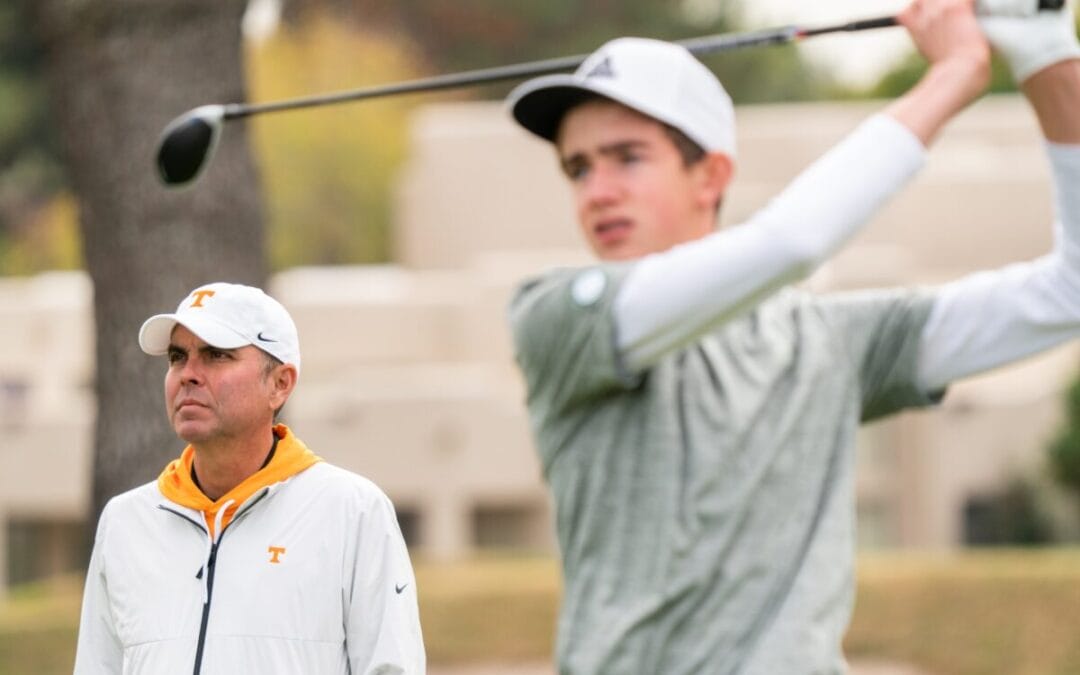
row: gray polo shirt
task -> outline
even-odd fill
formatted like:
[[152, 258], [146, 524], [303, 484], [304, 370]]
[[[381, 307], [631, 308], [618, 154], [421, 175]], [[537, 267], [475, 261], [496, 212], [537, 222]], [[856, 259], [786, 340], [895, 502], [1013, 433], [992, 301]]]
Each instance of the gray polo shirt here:
[[611, 304], [628, 267], [608, 265], [583, 270], [560, 270], [524, 285], [510, 306], [517, 360], [526, 379], [532, 428], [556, 508], [556, 528], [563, 561], [564, 591], [557, 635], [557, 660], [562, 675], [618, 674], [681, 675], [840, 673], [845, 670], [841, 641], [851, 613], [854, 578], [854, 440], [859, 422], [934, 401], [913, 384], [919, 335], [932, 303], [929, 296], [911, 291], [880, 291], [818, 297], [789, 288], [640, 373], [624, 372], [616, 351]]

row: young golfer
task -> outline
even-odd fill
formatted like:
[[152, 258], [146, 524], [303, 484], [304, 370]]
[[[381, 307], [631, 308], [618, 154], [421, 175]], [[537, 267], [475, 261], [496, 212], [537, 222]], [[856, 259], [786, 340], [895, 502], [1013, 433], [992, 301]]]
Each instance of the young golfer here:
[[161, 675], [282, 674], [423, 675], [425, 662], [412, 567], [389, 499], [371, 481], [323, 462], [275, 417], [296, 386], [301, 363], [296, 327], [284, 307], [257, 288], [216, 282], [193, 290], [172, 313], [149, 317], [139, 334], [139, 345], [148, 354], [166, 356], [165, 409], [176, 434], [189, 445], [153, 482], [111, 499], [101, 516], [86, 582], [75, 669], [78, 675]]
[[[859, 422], [938, 401], [951, 381], [1027, 356], [1080, 335], [1080, 54], [1070, 11], [1038, 13], [1006, 0], [986, 9], [1015, 14], [978, 21], [971, 0], [915, 0], [899, 17], [931, 67], [916, 87], [860, 126], [744, 225], [716, 232], [716, 212], [732, 176], [736, 153], [732, 102], [711, 73], [680, 46], [640, 39], [616, 39], [590, 56], [575, 74], [539, 78], [517, 87], [509, 101], [515, 119], [528, 130], [552, 142], [572, 188], [580, 227], [600, 262], [588, 268], [555, 271], [523, 285], [511, 306], [511, 321], [538, 451], [553, 494], [565, 586], [557, 637], [557, 662], [562, 675], [682, 675], [843, 673], [842, 641], [853, 603], [854, 505], [853, 447]], [[1041, 122], [1056, 188], [1057, 240], [1053, 251], [1037, 260], [964, 278], [935, 289], [902, 289], [816, 296], [791, 287], [828, 258], [922, 167], [928, 145], [946, 122], [980, 95], [988, 81], [990, 49], [983, 33], [1008, 61]]]

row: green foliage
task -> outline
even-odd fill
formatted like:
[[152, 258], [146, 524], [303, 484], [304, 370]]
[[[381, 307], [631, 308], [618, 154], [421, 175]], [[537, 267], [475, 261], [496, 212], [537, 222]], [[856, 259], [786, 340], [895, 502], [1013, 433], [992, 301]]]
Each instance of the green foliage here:
[[[872, 98], [893, 98], [904, 93], [913, 86], [927, 69], [926, 60], [915, 51], [888, 72], [873, 86], [862, 94]], [[1007, 64], [994, 53], [992, 63], [991, 81], [988, 87], [988, 93], [998, 93], [1015, 92], [1018, 88], [1012, 77]], [[1080, 14], [1077, 14], [1077, 28], [1080, 33]]]
[[689, 37], [700, 32], [717, 32], [730, 29], [729, 12], [721, 12], [717, 19], [706, 25], [694, 25], [682, 10], [682, 0], [628, 0], [620, 2], [609, 0], [523, 0], [510, 4], [500, 0], [401, 0], [398, 4], [399, 20], [424, 46], [431, 60], [451, 70], [486, 66], [587, 52], [609, 39], [623, 35], [636, 35], [666, 39]]
[[77, 245], [73, 248], [74, 233], [73, 222], [64, 220], [73, 212], [61, 205], [71, 200], [62, 194], [64, 181], [55, 141], [48, 119], [43, 77], [44, 54], [31, 37], [21, 2], [0, 4], [0, 148], [0, 274], [28, 274], [44, 269], [73, 267], [79, 265]]
[[32, 125], [34, 114], [41, 111], [41, 103], [38, 89], [23, 75], [7, 69], [0, 69], [0, 100], [4, 100], [4, 105], [0, 107], [0, 148], [4, 149], [6, 154], [13, 151], [20, 142], [21, 133]]
[[18, 233], [11, 235], [0, 235], [0, 275], [31, 275], [43, 270], [78, 269], [82, 266], [81, 244], [79, 236], [77, 204], [69, 191], [62, 190], [55, 193], [23, 220], [23, 226]]
[[0, 4], [0, 102], [0, 161], [0, 183], [7, 184], [11, 178], [7, 173], [27, 153], [46, 154], [53, 165], [48, 173], [38, 176], [41, 182], [19, 185], [24, 189], [33, 189], [36, 195], [51, 191], [57, 187], [58, 165], [55, 143], [48, 122], [43, 85], [44, 55], [39, 45], [32, 39], [21, 2]]
[[[404, 0], [398, 3], [400, 23], [423, 45], [430, 60], [445, 70], [474, 68], [586, 53], [614, 37], [629, 35], [674, 40], [739, 30], [741, 21], [734, 2], [688, 2], [684, 0], [638, 0], [622, 2], [607, 0], [526, 0], [509, 5], [501, 0]], [[795, 47], [761, 47], [705, 57], [704, 61], [715, 70], [737, 103], [801, 100], [830, 96], [832, 83], [824, 74], [801, 60]], [[495, 86], [484, 89], [482, 96], [495, 99], [505, 94], [509, 86]]]
[[830, 97], [836, 85], [824, 72], [801, 60], [796, 47], [792, 46], [777, 47], [763, 47], [704, 57], [703, 61], [715, 72], [736, 103], [743, 104], [816, 100]]
[[965, 543], [970, 546], [1034, 546], [1050, 543], [1053, 539], [1053, 527], [1041, 507], [1038, 486], [1027, 480], [1017, 477], [1012, 479], [998, 492], [970, 498], [965, 507]]
[[[867, 97], [889, 99], [898, 97], [913, 87], [926, 72], [928, 65], [924, 58], [917, 53], [913, 53], [884, 75], [880, 80], [865, 93]], [[991, 79], [988, 89], [988, 93], [1004, 93], [1017, 91], [1017, 87], [1012, 78], [1007, 65], [1000, 58], [995, 56], [992, 61], [991, 68]]]
[[1065, 402], [1066, 425], [1049, 446], [1049, 460], [1053, 474], [1060, 483], [1076, 494], [1080, 496], [1080, 378], [1070, 386], [1065, 395]]
[[[397, 97], [351, 105], [332, 106], [300, 113], [258, 116], [252, 120], [254, 146], [261, 162], [271, 247], [271, 266], [276, 269], [303, 264], [378, 263], [390, 259], [390, 228], [392, 187], [406, 150], [408, 110], [416, 103], [413, 99]], [[302, 23], [285, 28], [263, 44], [251, 46], [248, 55], [248, 79], [253, 101], [272, 100], [414, 78], [418, 71], [403, 40], [382, 34], [369, 34], [323, 16], [311, 16]]]

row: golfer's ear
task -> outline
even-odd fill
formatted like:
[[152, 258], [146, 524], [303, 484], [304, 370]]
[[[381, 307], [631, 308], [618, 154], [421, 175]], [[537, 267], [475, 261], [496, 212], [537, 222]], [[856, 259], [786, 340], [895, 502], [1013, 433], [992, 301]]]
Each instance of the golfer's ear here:
[[291, 364], [278, 364], [270, 374], [272, 390], [272, 407], [277, 408], [284, 404], [295, 387], [298, 377], [298, 373], [295, 366]]
[[734, 172], [734, 163], [728, 155], [717, 152], [708, 153], [699, 161], [701, 186], [700, 192], [705, 206], [711, 207], [718, 203], [726, 191], [732, 179]]

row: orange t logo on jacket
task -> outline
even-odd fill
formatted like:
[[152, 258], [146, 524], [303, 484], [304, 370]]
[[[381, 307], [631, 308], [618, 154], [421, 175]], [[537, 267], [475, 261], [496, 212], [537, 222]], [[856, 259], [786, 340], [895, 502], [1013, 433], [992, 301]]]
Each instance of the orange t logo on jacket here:
[[195, 300], [189, 307], [203, 307], [202, 303], [205, 298], [214, 296], [215, 292], [212, 290], [201, 290], [193, 292]]
[[286, 548], [283, 547], [273, 546], [268, 547], [268, 551], [271, 555], [269, 562], [273, 564], [277, 564], [281, 562], [279, 557], [286, 552]]

